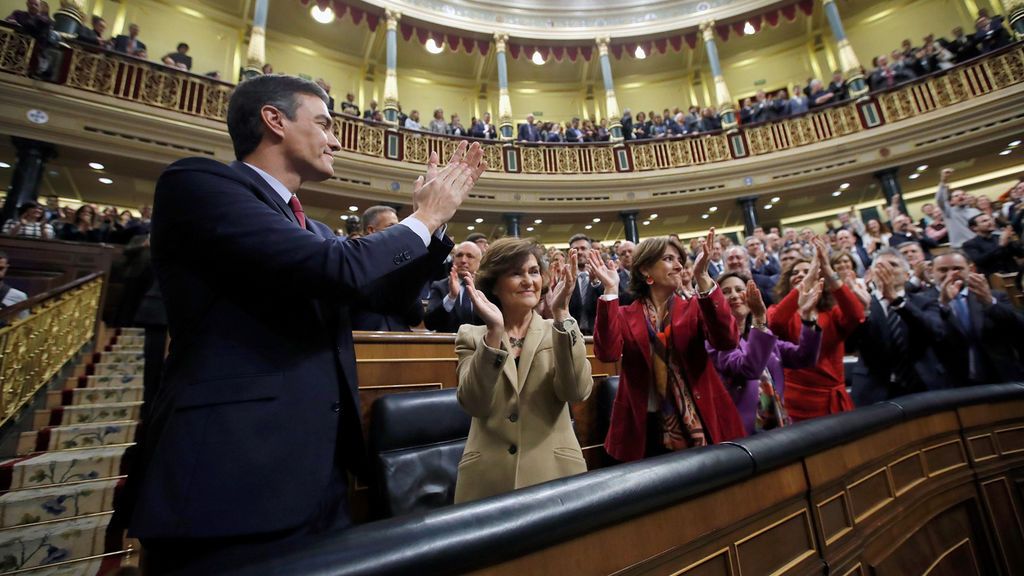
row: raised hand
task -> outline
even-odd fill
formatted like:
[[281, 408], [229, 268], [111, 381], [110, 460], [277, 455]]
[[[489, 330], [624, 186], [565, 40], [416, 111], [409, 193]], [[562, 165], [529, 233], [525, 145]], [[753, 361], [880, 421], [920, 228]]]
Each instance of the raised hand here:
[[834, 291], [842, 287], [842, 283], [838, 280], [829, 260], [828, 251], [825, 241], [822, 237], [815, 237], [812, 241], [816, 249], [815, 259], [818, 265], [818, 277], [825, 281], [825, 285], [830, 291]]
[[453, 266], [449, 273], [449, 295], [451, 299], [455, 300], [458, 298], [460, 290], [460, 280], [456, 268]]
[[414, 215], [432, 232], [451, 219], [466, 198], [480, 176], [486, 168], [486, 163], [482, 159], [482, 150], [477, 142], [468, 147], [466, 141], [461, 141], [448, 164], [442, 169], [437, 168], [438, 159], [436, 153], [432, 153], [428, 161], [427, 173], [416, 180], [413, 193]]
[[467, 283], [466, 287], [474, 308], [475, 313], [483, 320], [489, 331], [500, 331], [504, 330], [504, 322], [501, 310], [482, 293], [476, 289], [472, 278], [467, 277]]
[[883, 263], [872, 268], [873, 276], [876, 280], [875, 285], [881, 292], [884, 299], [890, 302], [896, 298], [897, 294], [897, 290], [894, 284], [895, 280], [892, 270], [886, 267]]
[[553, 318], [557, 321], [563, 320], [569, 316], [568, 307], [569, 303], [575, 284], [575, 273], [568, 267], [559, 267], [558, 271], [552, 273], [551, 280], [553, 286], [551, 289], [551, 309]]
[[991, 305], [993, 297], [988, 281], [984, 275], [976, 273], [970, 273], [967, 277], [967, 284], [969, 291], [977, 296], [983, 306], [987, 307]]
[[753, 280], [748, 280], [746, 287], [746, 295], [747, 305], [753, 318], [755, 324], [764, 324], [766, 319], [766, 307], [761, 293], [756, 284]]
[[710, 262], [710, 251], [711, 247], [716, 240], [715, 233], [715, 228], [711, 227], [708, 231], [705, 242], [701, 247], [700, 251], [695, 259], [693, 273], [698, 289], [702, 293], [706, 293], [714, 287], [714, 282], [708, 273], [708, 266]]
[[801, 283], [804, 287], [813, 285], [819, 280], [820, 272], [820, 262], [816, 256], [811, 262], [809, 271]]
[[802, 319], [810, 321], [816, 318], [816, 308], [824, 289], [824, 282], [819, 279], [810, 284], [804, 284], [799, 288], [798, 295], [798, 307], [799, 313]]
[[941, 170], [940, 177], [940, 183], [944, 184], [948, 182], [949, 179], [955, 171], [951, 168], [945, 168]]
[[956, 275], [947, 275], [941, 284], [939, 292], [939, 302], [947, 306], [961, 292], [965, 282]]
[[[587, 258], [588, 268], [592, 279], [596, 278], [604, 287], [604, 294], [618, 294], [619, 278], [617, 272], [610, 270], [602, 261], [598, 251], [595, 250], [585, 251], [584, 257]], [[570, 252], [570, 262], [579, 256]]]

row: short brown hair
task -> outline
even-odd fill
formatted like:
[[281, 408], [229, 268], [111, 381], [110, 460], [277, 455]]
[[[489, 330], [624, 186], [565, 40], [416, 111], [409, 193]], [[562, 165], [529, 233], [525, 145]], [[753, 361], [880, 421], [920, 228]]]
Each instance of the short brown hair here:
[[485, 253], [474, 279], [474, 285], [493, 303], [501, 309], [500, 302], [493, 292], [498, 280], [507, 273], [523, 265], [531, 254], [535, 257], [543, 275], [546, 268], [543, 249], [533, 238], [522, 239], [513, 237], [506, 237], [493, 242]]
[[647, 297], [650, 291], [646, 281], [646, 277], [641, 270], [652, 265], [660, 259], [669, 246], [674, 247], [679, 253], [684, 265], [688, 256], [678, 239], [668, 236], [661, 236], [644, 239], [637, 247], [634, 253], [631, 270], [629, 290], [638, 297]]

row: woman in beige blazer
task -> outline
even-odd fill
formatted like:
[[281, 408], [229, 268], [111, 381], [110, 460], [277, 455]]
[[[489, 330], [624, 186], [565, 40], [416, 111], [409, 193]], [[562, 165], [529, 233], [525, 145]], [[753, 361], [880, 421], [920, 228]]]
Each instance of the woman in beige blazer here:
[[586, 471], [586, 464], [571, 424], [569, 403], [586, 400], [592, 389], [592, 377], [582, 333], [568, 312], [568, 301], [575, 283], [576, 256], [570, 255], [570, 264], [553, 279], [552, 320], [544, 320], [534, 311], [541, 299], [543, 250], [532, 241], [509, 238], [497, 240], [488, 250], [474, 279], [467, 282], [470, 298], [484, 326], [462, 325], [455, 344], [458, 357], [458, 401], [473, 418], [467, 443], [459, 468], [454, 502], [466, 502]]

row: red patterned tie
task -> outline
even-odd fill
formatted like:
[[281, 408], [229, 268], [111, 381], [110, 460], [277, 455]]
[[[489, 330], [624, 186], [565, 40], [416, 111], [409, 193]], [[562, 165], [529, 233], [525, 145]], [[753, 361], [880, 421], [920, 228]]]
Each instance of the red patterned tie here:
[[297, 196], [293, 194], [288, 203], [296, 217], [301, 228], [306, 229], [306, 218], [301, 204]]

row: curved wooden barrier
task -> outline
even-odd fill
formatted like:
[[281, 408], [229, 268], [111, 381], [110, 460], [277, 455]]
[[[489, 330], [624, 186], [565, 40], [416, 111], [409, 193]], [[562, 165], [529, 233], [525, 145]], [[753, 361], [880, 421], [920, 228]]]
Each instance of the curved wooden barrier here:
[[598, 470], [477, 502], [366, 525], [270, 551], [260, 557], [216, 559], [234, 568], [220, 570], [226, 574], [300, 573], [305, 574], [491, 574], [528, 575], [652, 574], [748, 576], [786, 574], [977, 576], [1024, 573], [1024, 384], [1017, 383], [950, 390], [909, 396], [730, 443]]

